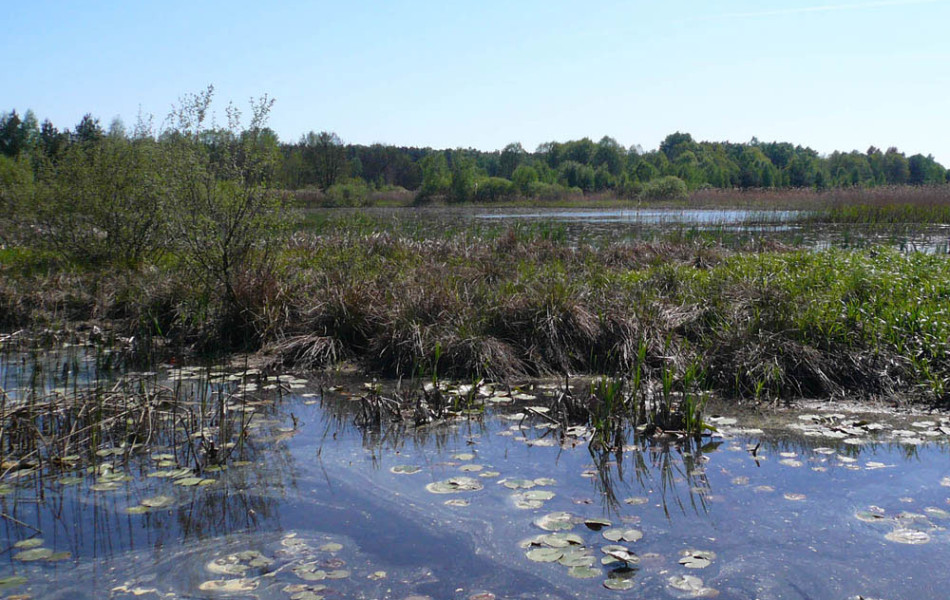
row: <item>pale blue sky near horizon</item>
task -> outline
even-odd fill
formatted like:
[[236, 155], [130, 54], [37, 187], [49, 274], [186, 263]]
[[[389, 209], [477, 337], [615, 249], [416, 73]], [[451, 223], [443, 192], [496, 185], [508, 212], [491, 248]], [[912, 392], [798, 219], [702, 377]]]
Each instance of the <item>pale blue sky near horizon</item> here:
[[62, 128], [71, 128], [89, 111], [106, 126], [117, 115], [131, 128], [140, 109], [160, 123], [181, 96], [215, 85], [219, 121], [227, 100], [246, 108], [248, 99], [266, 94], [276, 100], [269, 123], [283, 141], [294, 141], [308, 131], [333, 130], [346, 142], [493, 150], [518, 141], [531, 151], [542, 142], [609, 135], [624, 145], [655, 149], [667, 134], [683, 130], [699, 140], [746, 142], [751, 139], [787, 141], [826, 153], [894, 146], [907, 154], [931, 154], [950, 167], [950, 34], [950, 0], [706, 0], [672, 0], [665, 2], [532, 0], [340, 2], [179, 1], [87, 2], [35, 0], [5, 4], [0, 49], [10, 65], [0, 73], [0, 111], [30, 109]]

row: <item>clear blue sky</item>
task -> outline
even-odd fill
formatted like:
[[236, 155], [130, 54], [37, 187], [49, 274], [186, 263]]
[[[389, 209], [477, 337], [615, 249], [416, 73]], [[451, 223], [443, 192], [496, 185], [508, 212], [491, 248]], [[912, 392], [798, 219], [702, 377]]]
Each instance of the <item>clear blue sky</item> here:
[[821, 152], [895, 146], [910, 155], [921, 151], [950, 167], [950, 0], [672, 0], [665, 2], [528, 0], [331, 2], [99, 1], [89, 2], [34, 0], [4, 3], [0, 47], [8, 66], [0, 71], [0, 111], [31, 109], [61, 127], [72, 127], [89, 111], [106, 125], [118, 115], [131, 127], [140, 108], [160, 122], [180, 96], [215, 84], [220, 118], [227, 99], [245, 107], [248, 99], [265, 93], [277, 99], [269, 122], [285, 142], [311, 130], [334, 130], [345, 142], [496, 149], [516, 140], [532, 151], [540, 142], [610, 135], [622, 144], [654, 149], [667, 134], [683, 130], [702, 140], [780, 140], [811, 146]]

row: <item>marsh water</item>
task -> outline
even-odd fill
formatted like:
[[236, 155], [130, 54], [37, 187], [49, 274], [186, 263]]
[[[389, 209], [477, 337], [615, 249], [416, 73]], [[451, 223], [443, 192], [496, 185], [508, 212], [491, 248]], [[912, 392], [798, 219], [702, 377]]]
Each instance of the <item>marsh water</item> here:
[[[0, 493], [0, 587], [7, 596], [39, 598], [459, 598], [665, 598], [710, 597], [745, 599], [943, 598], [950, 583], [950, 418], [940, 414], [920, 414], [864, 404], [732, 410], [711, 405], [706, 418], [718, 430], [698, 441], [645, 439], [631, 428], [624, 443], [608, 451], [593, 443], [587, 426], [557, 427], [544, 411], [556, 386], [530, 381], [518, 387], [485, 386], [477, 390], [478, 408], [430, 423], [368, 423], [358, 415], [369, 382], [342, 376], [314, 381], [288, 375], [265, 377], [251, 369], [157, 367], [153, 372], [95, 375], [103, 356], [76, 353], [49, 362], [8, 356], [0, 373], [6, 408], [28, 402], [30, 388], [56, 394], [90, 385], [112, 390], [124, 378], [176, 389], [211, 390], [200, 399], [228, 398], [225, 409], [238, 412], [246, 434], [220, 466], [198, 469], [186, 441], [171, 445], [166, 437], [131, 440], [105, 439], [87, 456], [5, 464]], [[221, 428], [220, 417], [203, 428]]]
[[810, 220], [808, 211], [732, 209], [686, 209], [635, 207], [620, 209], [494, 208], [474, 207], [428, 207], [408, 209], [380, 208], [346, 209], [320, 209], [319, 215], [347, 215], [356, 213], [413, 231], [471, 231], [479, 229], [518, 228], [576, 243], [603, 243], [702, 238], [732, 244], [766, 239], [807, 248], [861, 248], [877, 245], [886, 245], [910, 252], [947, 253], [950, 248], [950, 227], [945, 225], [912, 223], [860, 224], [822, 223]]

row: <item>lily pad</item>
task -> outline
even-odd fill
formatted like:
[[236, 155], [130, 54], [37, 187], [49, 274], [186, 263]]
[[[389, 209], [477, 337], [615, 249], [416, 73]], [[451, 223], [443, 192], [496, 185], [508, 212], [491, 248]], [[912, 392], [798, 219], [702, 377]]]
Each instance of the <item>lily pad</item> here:
[[635, 542], [643, 538], [643, 534], [641, 531], [634, 529], [611, 528], [603, 531], [602, 535], [607, 540], [615, 542], [623, 541], [628, 542]]
[[319, 568], [319, 566], [315, 563], [304, 563], [306, 564], [299, 565], [293, 569], [294, 573], [301, 579], [308, 581], [319, 581], [327, 579], [327, 572]]
[[256, 579], [242, 579], [216, 580], [212, 580], [201, 583], [199, 587], [200, 591], [208, 591], [228, 593], [247, 592], [256, 590], [260, 582]]
[[855, 517], [860, 521], [872, 523], [877, 522], [889, 521], [890, 519], [880, 512], [870, 511], [859, 511], [855, 513]]
[[557, 548], [543, 547], [530, 550], [526, 553], [526, 557], [530, 560], [537, 562], [557, 562], [564, 554], [563, 550]]
[[44, 540], [41, 538], [32, 538], [19, 541], [14, 544], [14, 548], [21, 549], [27, 549], [34, 548], [42, 546]]
[[45, 559], [47, 563], [48, 562], [56, 562], [68, 560], [72, 558], [72, 552], [64, 551], [60, 552], [54, 553]]
[[335, 542], [329, 542], [322, 545], [318, 549], [325, 552], [332, 552], [330, 553], [338, 552], [343, 549], [343, 545]]
[[886, 539], [893, 542], [912, 545], [916, 545], [925, 544], [930, 542], [930, 536], [924, 532], [911, 529], [898, 528], [885, 535]]
[[420, 467], [412, 465], [397, 465], [390, 468], [390, 472], [397, 474], [401, 474], [410, 475], [415, 474], [421, 471]]
[[46, 548], [39, 547], [26, 550], [13, 555], [13, 559], [24, 562], [30, 562], [49, 559], [53, 554], [53, 550]]
[[469, 491], [478, 491], [483, 489], [483, 485], [476, 479], [465, 476], [459, 476], [440, 481], [431, 483], [426, 486], [428, 492], [438, 494], [444, 494], [457, 493]]
[[506, 479], [501, 483], [506, 487], [510, 489], [529, 489], [534, 487], [537, 485], [534, 481], [525, 479]]
[[616, 591], [627, 591], [633, 588], [635, 584], [632, 579], [609, 578], [603, 582], [603, 586], [608, 589]]
[[584, 545], [584, 540], [578, 535], [570, 533], [551, 533], [553, 534], [541, 535], [536, 538], [538, 542], [553, 548], [565, 548], [573, 545], [580, 546]]
[[250, 566], [241, 563], [234, 555], [219, 558], [207, 563], [205, 567], [210, 573], [222, 575], [242, 575], [246, 573]]
[[572, 529], [574, 525], [573, 521], [574, 517], [570, 513], [564, 512], [554, 512], [543, 516], [534, 521], [535, 525], [547, 531], [562, 531]]
[[445, 505], [455, 507], [467, 507], [471, 505], [470, 501], [463, 499], [451, 499], [444, 502]]
[[185, 486], [187, 487], [196, 486], [202, 483], [205, 479], [198, 477], [185, 477], [176, 480], [173, 484], [180, 486]]
[[606, 556], [614, 560], [605, 564], [611, 564], [615, 561], [619, 561], [629, 565], [639, 563], [639, 557], [634, 553], [625, 547], [616, 545], [603, 546], [601, 550]]
[[576, 549], [567, 551], [566, 551], [558, 561], [562, 565], [568, 567], [592, 567], [596, 558], [588, 551], [580, 549]]
[[527, 500], [542, 501], [546, 501], [551, 499], [555, 497], [555, 493], [550, 491], [542, 490], [530, 490], [523, 493], [523, 498]]
[[950, 512], [936, 507], [928, 507], [923, 510], [929, 516], [936, 519], [950, 519]]
[[156, 508], [163, 508], [169, 506], [174, 502], [174, 498], [168, 496], [161, 495], [153, 497], [147, 498], [140, 501], [140, 504], [144, 507], [153, 509]]
[[676, 590], [687, 593], [691, 597], [712, 597], [718, 594], [715, 589], [706, 587], [701, 579], [697, 577], [689, 575], [673, 576], [669, 578], [668, 582], [671, 587]]
[[711, 551], [697, 550], [684, 550], [681, 554], [682, 558], [677, 562], [687, 568], [699, 569], [708, 567], [716, 557], [715, 553]]
[[119, 482], [113, 481], [103, 482], [94, 484], [90, 486], [90, 490], [96, 492], [104, 492], [117, 491], [123, 487]]
[[568, 575], [575, 578], [584, 579], [589, 579], [599, 577], [602, 575], [602, 571], [591, 567], [583, 566], [578, 566], [572, 567], [568, 570]]
[[242, 561], [245, 561], [251, 568], [262, 568], [273, 564], [273, 560], [254, 550], [250, 550], [246, 551], [240, 552], [235, 555]]
[[641, 505], [649, 503], [649, 499], [645, 497], [629, 497], [624, 500], [624, 503], [630, 505]]
[[589, 518], [584, 521], [585, 526], [594, 531], [599, 531], [606, 527], [610, 527], [611, 523], [609, 520], [597, 518]]
[[0, 590], [4, 590], [13, 588], [24, 584], [28, 582], [27, 578], [22, 576], [9, 576], [11, 577], [0, 578]]
[[452, 455], [452, 459], [463, 461], [469, 461], [475, 459], [476, 455], [472, 453], [459, 453]]
[[327, 579], [343, 579], [348, 577], [352, 574], [350, 571], [342, 569], [337, 569], [335, 570], [328, 571], [326, 575]]

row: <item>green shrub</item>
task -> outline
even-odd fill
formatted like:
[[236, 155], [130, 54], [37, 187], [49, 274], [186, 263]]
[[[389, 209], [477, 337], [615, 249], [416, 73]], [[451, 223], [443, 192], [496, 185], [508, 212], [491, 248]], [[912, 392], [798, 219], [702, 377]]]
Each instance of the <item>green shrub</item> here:
[[583, 196], [583, 192], [578, 188], [569, 188], [559, 185], [537, 181], [529, 183], [527, 196], [542, 201], [555, 201], [578, 198]]
[[372, 189], [362, 179], [357, 179], [342, 183], [335, 184], [328, 189], [324, 201], [324, 206], [341, 207], [360, 207], [368, 205], [370, 196]]
[[0, 245], [14, 242], [18, 237], [19, 224], [32, 213], [32, 202], [29, 201], [33, 194], [33, 173], [28, 160], [24, 157], [16, 159], [0, 154]]
[[75, 144], [67, 148], [56, 164], [41, 168], [31, 195], [34, 210], [31, 234], [35, 246], [53, 250], [70, 261], [90, 263], [134, 264], [165, 249], [168, 242], [166, 211], [167, 200], [166, 173], [161, 153], [154, 141], [107, 137], [99, 141]]
[[531, 184], [538, 182], [540, 178], [536, 169], [527, 165], [519, 165], [513, 172], [511, 179], [521, 194], [526, 196], [530, 195], [530, 188]]
[[272, 103], [266, 97], [252, 104], [252, 116], [246, 128], [235, 118], [231, 118], [227, 130], [208, 129], [203, 120], [209, 113], [213, 89], [209, 88], [206, 92], [186, 97], [172, 115], [172, 126], [166, 133], [163, 151], [169, 166], [170, 192], [169, 220], [183, 263], [207, 299], [222, 300], [226, 318], [239, 328], [256, 313], [255, 298], [274, 291], [266, 276], [273, 266], [270, 249], [288, 224], [288, 217], [283, 208], [283, 195], [267, 186], [279, 154], [276, 150], [276, 142], [264, 126]]
[[487, 203], [499, 202], [513, 199], [517, 194], [517, 189], [514, 183], [506, 179], [494, 177], [491, 177], [477, 181], [475, 189], [475, 201]]
[[679, 200], [688, 198], [688, 189], [686, 183], [681, 179], [675, 176], [666, 176], [652, 180], [645, 184], [639, 198], [645, 200]]

